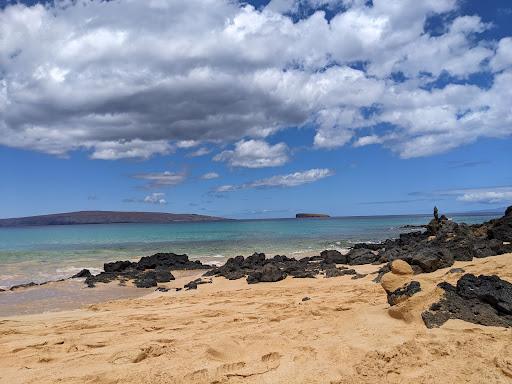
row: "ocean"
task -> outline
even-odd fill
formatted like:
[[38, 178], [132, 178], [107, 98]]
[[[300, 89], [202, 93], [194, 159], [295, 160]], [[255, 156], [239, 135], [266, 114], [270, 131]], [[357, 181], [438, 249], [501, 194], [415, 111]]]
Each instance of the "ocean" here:
[[[374, 242], [396, 237], [402, 232], [409, 231], [401, 227], [408, 224], [425, 224], [431, 219], [431, 215], [405, 215], [401, 216], [348, 217], [320, 219], [289, 219], [249, 220], [195, 223], [83, 225], [12, 228], [0, 228], [0, 288], [30, 282], [41, 282], [68, 277], [83, 268], [89, 268], [93, 273], [100, 271], [104, 262], [125, 259], [133, 260], [158, 252], [186, 253], [191, 258], [214, 264], [222, 264], [227, 258], [238, 255], [246, 256], [256, 252], [263, 252], [270, 256], [281, 254], [298, 258], [314, 254], [326, 249], [345, 249], [358, 242]], [[470, 224], [483, 222], [501, 215], [477, 214], [450, 215], [453, 220]]]

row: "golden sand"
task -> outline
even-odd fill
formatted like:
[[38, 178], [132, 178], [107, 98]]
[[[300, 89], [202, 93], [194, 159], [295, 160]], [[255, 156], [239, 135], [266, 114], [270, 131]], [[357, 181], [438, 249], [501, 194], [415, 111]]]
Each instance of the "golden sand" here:
[[[512, 383], [512, 329], [481, 326], [452, 319], [440, 328], [427, 330], [419, 316], [441, 294], [436, 284], [443, 280], [453, 283], [462, 275], [444, 270], [413, 276], [422, 284], [421, 292], [390, 310], [383, 287], [371, 281], [374, 274], [358, 280], [345, 276], [328, 279], [288, 279], [275, 283], [264, 283], [248, 286], [245, 280], [233, 281], [215, 277], [213, 284], [200, 285], [197, 291], [153, 293], [143, 298], [120, 300], [91, 305], [79, 310], [4, 318], [0, 320], [0, 383], [346, 383]], [[457, 262], [454, 266], [476, 274], [495, 274], [512, 282], [512, 253], [468, 262]], [[358, 272], [376, 271], [377, 266], [360, 266]], [[190, 280], [190, 276], [175, 282], [175, 287]]]

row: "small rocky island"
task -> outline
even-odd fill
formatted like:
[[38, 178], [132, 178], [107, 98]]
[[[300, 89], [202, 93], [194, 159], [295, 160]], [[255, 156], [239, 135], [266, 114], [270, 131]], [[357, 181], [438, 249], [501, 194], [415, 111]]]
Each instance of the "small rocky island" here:
[[302, 218], [329, 218], [330, 216], [326, 214], [310, 213], [297, 213], [296, 216], [297, 219]]

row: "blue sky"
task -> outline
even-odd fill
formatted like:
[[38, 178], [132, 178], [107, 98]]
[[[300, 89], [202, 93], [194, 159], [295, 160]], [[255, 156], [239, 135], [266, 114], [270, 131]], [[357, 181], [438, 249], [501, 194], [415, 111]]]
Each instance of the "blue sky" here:
[[512, 90], [512, 8], [508, 1], [424, 1], [420, 7], [408, 2], [310, 0], [306, 1], [278, 0], [240, 4], [197, 0], [187, 3], [163, 0], [143, 3], [130, 1], [40, 4], [33, 1], [12, 5], [0, 1], [0, 218], [79, 210], [127, 210], [185, 212], [241, 218], [289, 217], [300, 211], [347, 215], [397, 214], [429, 212], [435, 203], [443, 211], [469, 211], [503, 207], [512, 204], [512, 109], [509, 102]]

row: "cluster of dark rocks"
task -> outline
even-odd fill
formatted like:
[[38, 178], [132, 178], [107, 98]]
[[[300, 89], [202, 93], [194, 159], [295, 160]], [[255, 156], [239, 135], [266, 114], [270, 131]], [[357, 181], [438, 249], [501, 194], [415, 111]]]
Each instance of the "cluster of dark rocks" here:
[[211, 266], [202, 264], [200, 261], [190, 261], [187, 255], [180, 255], [172, 253], [158, 253], [150, 256], [142, 257], [138, 262], [124, 261], [117, 261], [104, 264], [104, 271], [96, 275], [92, 275], [90, 271], [85, 269], [76, 274], [71, 278], [85, 278], [85, 282], [89, 287], [93, 287], [98, 283], [108, 283], [117, 280], [124, 282], [132, 280], [135, 286], [141, 288], [146, 288], [155, 287], [160, 283], [165, 283], [175, 279], [171, 271], [174, 270], [187, 270], [210, 269]]
[[[280, 281], [289, 276], [296, 278], [314, 278], [320, 274], [328, 278], [349, 275], [354, 279], [366, 276], [342, 265], [385, 264], [381, 269], [375, 281], [390, 271], [390, 263], [394, 260], [405, 260], [412, 268], [414, 273], [430, 272], [451, 266], [456, 260], [467, 261], [477, 258], [512, 252], [512, 205], [505, 212], [503, 217], [477, 225], [471, 225], [453, 222], [443, 215], [439, 216], [438, 210], [434, 207], [434, 217], [422, 230], [402, 234], [396, 239], [389, 239], [380, 243], [357, 243], [348, 253], [343, 254], [335, 250], [326, 250], [315, 256], [296, 259], [281, 255], [268, 258], [262, 253], [255, 253], [248, 257], [239, 256], [228, 259], [224, 266], [214, 267], [190, 260], [187, 255], [180, 255], [173, 253], [159, 253], [141, 258], [138, 262], [126, 261], [117, 261], [104, 264], [104, 271], [96, 275], [84, 269], [72, 278], [85, 278], [85, 283], [92, 288], [98, 283], [108, 283], [117, 279], [122, 285], [127, 281], [133, 281], [134, 285], [142, 288], [157, 287], [159, 283], [165, 283], [175, 279], [172, 270], [189, 270], [208, 269], [204, 276], [222, 276], [230, 280], [245, 278], [249, 284]], [[184, 288], [195, 289], [203, 280], [188, 283]], [[407, 292], [397, 292], [398, 297], [416, 291], [418, 287], [412, 286]], [[35, 285], [37, 283], [29, 283], [20, 287]]]
[[426, 231], [417, 231], [401, 234], [398, 239], [389, 239], [381, 243], [360, 243], [355, 245], [346, 256], [345, 263], [350, 265], [387, 263], [397, 259], [404, 260], [412, 266], [416, 273], [430, 272], [453, 265], [454, 261], [470, 261], [474, 258], [480, 258], [512, 252], [512, 207], [508, 207], [504, 216], [498, 219], [491, 220], [482, 224], [469, 225], [452, 221], [442, 214], [439, 218], [437, 208], [434, 209], [434, 217], [426, 227]]
[[231, 280], [246, 278], [249, 284], [264, 282], [274, 282], [282, 280], [288, 276], [295, 278], [313, 278], [321, 274], [328, 278], [346, 275], [353, 275], [353, 278], [360, 278], [366, 276], [357, 273], [354, 269], [349, 269], [343, 266], [338, 267], [337, 264], [342, 264], [346, 262], [345, 256], [337, 250], [325, 250], [318, 256], [307, 257], [299, 259], [291, 258], [281, 255], [274, 256], [273, 258], [266, 258], [265, 253], [256, 253], [246, 258], [239, 256], [228, 259], [223, 266], [214, 268], [204, 274], [207, 276], [221, 276]]
[[492, 326], [512, 327], [512, 284], [499, 278], [498, 276], [491, 276], [466, 274], [460, 278], [455, 286], [445, 282], [440, 283], [438, 286], [445, 290], [444, 296], [439, 302], [432, 304], [430, 308], [422, 314], [423, 321], [428, 328], [438, 327], [445, 323], [448, 319], [458, 319], [477, 324]]

